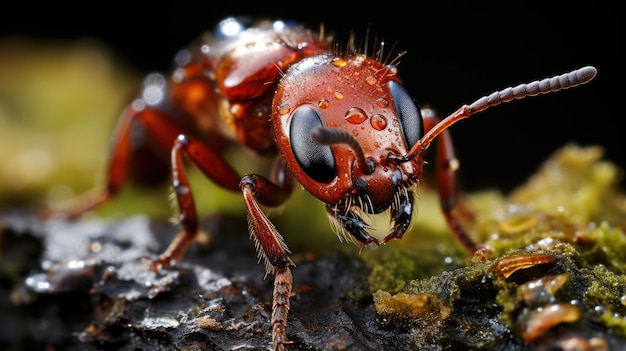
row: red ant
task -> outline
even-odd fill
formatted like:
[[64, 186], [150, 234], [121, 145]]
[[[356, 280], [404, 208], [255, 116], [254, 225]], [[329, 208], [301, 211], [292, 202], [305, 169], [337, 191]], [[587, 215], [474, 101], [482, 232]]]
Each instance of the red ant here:
[[[554, 77], [495, 92], [459, 109], [442, 120], [429, 111], [420, 110], [397, 76], [396, 61], [382, 62], [382, 51], [370, 57], [349, 45], [346, 53], [338, 52], [331, 39], [299, 26], [278, 21], [249, 23], [229, 17], [221, 22], [213, 33], [204, 36], [195, 44], [177, 54], [171, 76], [151, 75], [146, 79], [142, 96], [129, 105], [119, 119], [109, 165], [107, 186], [75, 201], [66, 212], [74, 218], [114, 197], [128, 180], [132, 155], [131, 124], [139, 122], [159, 152], [165, 155], [170, 151], [172, 184], [179, 207], [181, 231], [162, 254], [153, 260], [153, 269], [166, 268], [178, 261], [198, 234], [199, 228], [194, 199], [184, 168], [183, 156], [187, 157], [210, 179], [226, 189], [241, 192], [247, 209], [250, 232], [268, 273], [275, 275], [271, 322], [273, 347], [281, 351], [287, 343], [286, 328], [292, 288], [291, 262], [287, 246], [260, 206], [275, 207], [285, 202], [297, 181], [312, 195], [325, 203], [328, 216], [340, 237], [364, 247], [380, 243], [364, 218], [385, 212], [389, 215], [389, 230], [382, 242], [402, 238], [412, 219], [417, 184], [422, 175], [423, 153], [435, 138], [439, 136], [436, 167], [441, 209], [452, 232], [471, 254], [481, 247], [465, 231], [454, 214], [456, 161], [448, 128], [456, 122], [500, 103], [577, 86], [593, 79], [597, 69], [587, 67]], [[239, 175], [221, 155], [226, 140], [275, 160], [270, 177], [255, 174]]]

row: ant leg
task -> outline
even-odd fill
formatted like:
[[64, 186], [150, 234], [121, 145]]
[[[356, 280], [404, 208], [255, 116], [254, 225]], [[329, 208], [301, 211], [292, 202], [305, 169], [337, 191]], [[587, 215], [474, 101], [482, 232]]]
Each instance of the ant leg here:
[[[171, 149], [174, 141], [181, 131], [167, 116], [157, 109], [150, 107], [138, 110], [130, 106], [124, 110], [117, 124], [112, 142], [112, 147], [107, 168], [105, 186], [96, 188], [70, 201], [66, 208], [61, 210], [69, 219], [74, 219], [106, 202], [115, 197], [126, 183], [129, 177], [130, 167], [132, 160], [132, 129], [134, 123], [140, 123], [145, 130], [148, 137], [157, 148], [158, 154], [167, 155]], [[49, 216], [53, 211], [44, 212], [44, 217]]]
[[166, 250], [153, 261], [153, 270], [157, 271], [159, 267], [167, 268], [180, 259], [188, 247], [195, 239], [199, 232], [199, 228], [195, 203], [188, 178], [184, 169], [182, 154], [187, 155], [207, 177], [222, 187], [235, 191], [239, 190], [239, 176], [220, 155], [198, 140], [181, 134], [175, 140], [171, 152], [171, 163], [172, 183], [178, 206], [179, 212], [178, 219], [182, 229], [172, 241]]
[[272, 340], [274, 350], [284, 350], [284, 344], [290, 344], [286, 337], [287, 318], [290, 307], [289, 299], [291, 294], [293, 282], [290, 267], [295, 265], [288, 256], [289, 250], [282, 237], [260, 207], [259, 203], [265, 206], [278, 206], [286, 200], [291, 192], [291, 182], [285, 188], [275, 184], [263, 177], [255, 174], [251, 174], [243, 177], [240, 183], [242, 193], [247, 209], [250, 232], [258, 251], [259, 258], [263, 258], [265, 262], [266, 274], [274, 274], [274, 286], [271, 323], [272, 327]]
[[[451, 137], [448, 131], [444, 130], [439, 136], [437, 143], [436, 167], [437, 177], [437, 184], [440, 200], [441, 209], [448, 226], [458, 240], [468, 252], [473, 253], [477, 251], [481, 246], [473, 240], [462, 225], [455, 212], [458, 208], [456, 182], [456, 171], [459, 165], [455, 155]], [[425, 130], [427, 131], [439, 124], [439, 120], [431, 110], [423, 110]]]
[[70, 219], [74, 219], [106, 202], [115, 196], [119, 191], [128, 178], [131, 153], [131, 126], [133, 121], [140, 112], [129, 107], [123, 111], [119, 119], [115, 130], [113, 142], [107, 170], [107, 182], [105, 187], [97, 187], [82, 195], [71, 200], [63, 209], [57, 210], [46, 209], [42, 215], [45, 218], [49, 217], [55, 212], [61, 212]]
[[[139, 123], [145, 129], [147, 137], [155, 148], [158, 154], [166, 157], [170, 151], [177, 136], [182, 133], [184, 127], [171, 119], [170, 114], [178, 116], [177, 121], [194, 120], [193, 116], [204, 116], [216, 110], [214, 103], [215, 89], [206, 76], [203, 69], [195, 64], [188, 64], [184, 69], [184, 79], [178, 83], [162, 86], [161, 79], [154, 79], [153, 75], [149, 75], [144, 81], [144, 92], [158, 89], [164, 97], [169, 97], [168, 112], [162, 111], [159, 107], [152, 105], [140, 98], [130, 105], [122, 112], [116, 126], [113, 136], [106, 175], [106, 185], [92, 190], [69, 202], [67, 207], [58, 211], [67, 215], [70, 219], [74, 219], [108, 201], [117, 195], [130, 176], [130, 169], [133, 155], [132, 134], [133, 125]], [[223, 144], [223, 139], [215, 132], [211, 133], [210, 126], [204, 125], [208, 132], [206, 142], [213, 146], [218, 147]], [[47, 210], [41, 216], [48, 217], [55, 211]], [[138, 105], [144, 105], [139, 109]]]

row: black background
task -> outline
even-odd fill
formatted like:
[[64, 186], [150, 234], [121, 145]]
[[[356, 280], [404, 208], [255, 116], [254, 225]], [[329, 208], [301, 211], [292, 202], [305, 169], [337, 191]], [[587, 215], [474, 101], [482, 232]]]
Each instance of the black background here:
[[399, 66], [399, 73], [416, 99], [433, 106], [443, 115], [492, 91], [557, 74], [591, 64], [598, 68], [598, 76], [590, 84], [566, 91], [527, 99], [493, 108], [453, 126], [451, 130], [462, 167], [463, 183], [469, 189], [492, 187], [509, 188], [523, 182], [552, 152], [569, 142], [585, 145], [604, 145], [607, 158], [626, 168], [626, 154], [622, 143], [624, 62], [623, 12], [617, 7], [588, 2], [582, 6], [569, 2], [565, 6], [503, 3], [461, 5], [443, 2], [417, 3], [386, 2], [371, 4], [353, 1], [299, 2], [257, 2], [253, 3], [210, 1], [193, 3], [179, 2], [146, 5], [103, 3], [83, 3], [71, 6], [41, 5], [18, 3], [6, 8], [0, 22], [0, 35], [28, 35], [53, 39], [98, 38], [139, 71], [163, 70], [169, 67], [174, 53], [203, 31], [211, 29], [219, 19], [229, 15], [245, 15], [298, 20], [315, 29], [324, 23], [326, 30], [334, 33], [339, 42], [345, 42], [352, 31], [362, 38], [369, 26], [371, 34], [385, 40], [388, 48], [395, 42], [396, 48], [408, 51]]

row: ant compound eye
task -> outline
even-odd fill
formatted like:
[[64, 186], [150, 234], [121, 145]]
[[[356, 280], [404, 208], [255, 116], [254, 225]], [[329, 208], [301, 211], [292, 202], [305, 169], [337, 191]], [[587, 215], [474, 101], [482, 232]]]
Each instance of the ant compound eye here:
[[316, 110], [309, 106], [302, 106], [297, 108], [293, 115], [290, 127], [290, 136], [291, 148], [300, 167], [310, 178], [318, 182], [323, 183], [329, 182], [335, 178], [335, 166], [334, 157], [330, 146], [322, 145], [313, 140], [311, 133], [316, 127], [322, 127], [321, 120]]
[[406, 90], [400, 83], [393, 81], [389, 81], [389, 88], [393, 99], [404, 137], [410, 149], [415, 144], [423, 137], [423, 122], [420, 110]]

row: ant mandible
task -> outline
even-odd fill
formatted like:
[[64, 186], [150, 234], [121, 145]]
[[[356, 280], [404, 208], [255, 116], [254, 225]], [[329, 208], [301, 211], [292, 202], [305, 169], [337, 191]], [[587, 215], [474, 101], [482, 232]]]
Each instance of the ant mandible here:
[[[459, 109], [444, 119], [421, 110], [408, 93], [397, 74], [396, 61], [383, 62], [381, 54], [367, 56], [351, 44], [344, 53], [329, 38], [298, 25], [277, 21], [247, 22], [241, 19], [227, 18], [219, 23], [216, 29], [176, 55], [175, 66], [168, 77], [152, 74], [145, 80], [142, 95], [124, 110], [117, 125], [108, 167], [106, 187], [95, 190], [73, 201], [64, 213], [76, 217], [115, 197], [128, 179], [133, 155], [131, 134], [132, 124], [139, 122], [160, 154], [170, 153], [172, 184], [178, 204], [181, 230], [164, 252], [152, 261], [153, 269], [167, 268], [179, 260], [200, 231], [193, 195], [182, 161], [186, 156], [210, 179], [222, 187], [242, 194], [247, 210], [250, 232], [268, 274], [275, 275], [271, 322], [273, 349], [282, 351], [287, 343], [286, 328], [292, 288], [291, 259], [283, 238], [260, 207], [275, 207], [285, 202], [296, 183], [325, 204], [328, 216], [340, 238], [356, 243], [362, 249], [369, 244], [382, 244], [372, 233], [365, 218], [382, 213], [389, 214], [389, 229], [382, 243], [401, 238], [409, 227], [414, 211], [417, 184], [422, 175], [423, 152], [438, 137], [436, 170], [441, 209], [451, 231], [468, 252], [472, 253], [481, 248], [463, 228], [453, 211], [456, 205], [455, 173], [457, 164], [448, 129], [454, 123], [500, 103], [577, 86], [593, 79], [597, 69], [589, 66], [568, 73], [495, 92]], [[222, 156], [224, 144], [236, 144], [253, 151], [258, 157], [275, 159], [270, 175], [248, 174], [240, 176]]]

